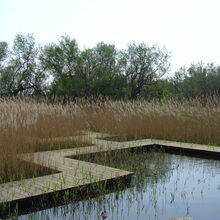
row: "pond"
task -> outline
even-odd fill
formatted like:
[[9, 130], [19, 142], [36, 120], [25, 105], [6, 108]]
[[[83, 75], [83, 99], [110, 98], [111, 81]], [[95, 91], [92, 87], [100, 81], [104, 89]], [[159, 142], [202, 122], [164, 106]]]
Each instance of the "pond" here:
[[173, 216], [189, 216], [196, 220], [219, 220], [220, 179], [220, 161], [216, 160], [187, 156], [163, 152], [159, 152], [154, 150], [150, 152], [137, 151], [128, 153], [121, 151], [116, 151], [113, 153], [103, 153], [87, 155], [82, 155], [79, 159], [98, 163], [134, 171], [135, 175], [133, 176], [131, 185], [123, 189], [84, 200], [24, 215], [17, 217], [21, 220], [28, 219], [49, 219], [54, 220], [58, 219], [85, 220], [109, 219], [116, 220], [132, 220], [136, 219], [143, 220], [168, 220]]

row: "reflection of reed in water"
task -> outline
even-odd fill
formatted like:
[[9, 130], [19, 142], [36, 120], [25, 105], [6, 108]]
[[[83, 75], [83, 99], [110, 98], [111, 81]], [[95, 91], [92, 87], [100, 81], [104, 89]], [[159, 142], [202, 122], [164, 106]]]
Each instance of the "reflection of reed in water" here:
[[[128, 220], [139, 219], [162, 220], [168, 220], [173, 216], [190, 216], [194, 219], [205, 219], [201, 211], [209, 211], [209, 201], [219, 203], [209, 196], [215, 194], [218, 189], [218, 184], [220, 180], [218, 168], [220, 168], [220, 162], [218, 161], [170, 154], [158, 152], [138, 152], [133, 153], [129, 152], [127, 154], [120, 152], [114, 152], [114, 158], [107, 159], [109, 155], [105, 154], [105, 163], [109, 160], [116, 166], [118, 162], [123, 161], [118, 165], [136, 170], [136, 174], [130, 187], [122, 190], [118, 190], [92, 198], [87, 198], [86, 200], [71, 203], [71, 204], [32, 214], [33, 219], [44, 219], [46, 214], [50, 220], [56, 220], [60, 219], [65, 220], [69, 219], [92, 220], [102, 219], [102, 214], [105, 210], [108, 216], [106, 219], [124, 219]], [[195, 202], [204, 206], [203, 203], [207, 205], [205, 210], [201, 206], [195, 209]], [[96, 159], [104, 160], [104, 155], [97, 153]], [[212, 220], [217, 220], [219, 216], [212, 216]], [[137, 178], [139, 172], [143, 178]], [[196, 212], [198, 216], [192, 214]], [[144, 171], [146, 174], [142, 174]]]

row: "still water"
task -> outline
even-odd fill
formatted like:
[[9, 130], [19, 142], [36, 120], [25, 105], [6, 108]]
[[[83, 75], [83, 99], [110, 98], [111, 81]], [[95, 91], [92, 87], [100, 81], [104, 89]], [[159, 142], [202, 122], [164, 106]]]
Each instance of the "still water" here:
[[[52, 220], [65, 220], [69, 219], [74, 220], [95, 220], [99, 219], [114, 220], [168, 220], [173, 216], [189, 216], [196, 220], [220, 220], [220, 161], [185, 156], [166, 153], [160, 153], [154, 152], [153, 158], [148, 152], [141, 155], [142, 159], [140, 163], [138, 162], [140, 154], [132, 155], [136, 157], [136, 170], [143, 172], [143, 164], [144, 164], [147, 175], [139, 179], [137, 174], [133, 178], [133, 183], [130, 187], [120, 191], [98, 196], [98, 197], [40, 211], [18, 217], [19, 220], [29, 219]], [[127, 163], [130, 163], [131, 159], [127, 158]], [[139, 170], [139, 164], [142, 164]]]

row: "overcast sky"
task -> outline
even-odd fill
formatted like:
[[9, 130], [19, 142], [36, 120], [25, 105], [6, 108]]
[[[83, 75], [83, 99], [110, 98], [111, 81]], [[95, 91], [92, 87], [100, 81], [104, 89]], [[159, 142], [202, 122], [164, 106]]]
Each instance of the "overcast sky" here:
[[160, 47], [165, 46], [172, 54], [172, 72], [185, 64], [187, 67], [190, 63], [199, 61], [220, 63], [220, 0], [0, 0], [0, 41], [12, 42], [16, 34], [21, 33], [25, 34], [29, 33], [33, 33], [37, 42], [43, 44], [58, 40], [62, 35], [67, 34], [76, 39], [81, 48], [94, 46], [98, 42], [103, 41], [107, 43], [114, 43], [118, 49], [125, 48], [127, 44], [133, 41], [144, 42], [150, 45], [157, 43]]

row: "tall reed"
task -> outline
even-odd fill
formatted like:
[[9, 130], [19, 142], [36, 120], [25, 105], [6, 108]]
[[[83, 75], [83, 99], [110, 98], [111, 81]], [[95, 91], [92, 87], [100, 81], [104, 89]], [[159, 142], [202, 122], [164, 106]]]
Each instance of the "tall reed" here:
[[141, 138], [152, 138], [172, 140], [187, 142], [191, 142], [207, 144], [213, 144], [220, 145], [220, 99], [217, 97], [202, 97], [197, 99], [187, 100], [176, 100], [150, 101], [150, 102], [142, 100], [134, 101], [108, 101], [102, 104], [102, 105], [94, 103], [90, 109], [86, 112], [87, 122], [92, 130], [98, 130], [102, 132], [111, 133], [130, 139]]
[[[17, 154], [28, 152], [32, 152], [44, 150], [49, 150], [51, 146], [50, 139], [55, 137], [72, 136], [78, 134], [85, 127], [81, 116], [81, 112], [77, 105], [74, 104], [65, 106], [57, 104], [56, 105], [48, 104], [43, 102], [39, 103], [31, 99], [19, 99], [11, 98], [9, 99], [1, 99], [0, 102], [0, 172], [0, 182], [9, 180], [13, 177], [18, 176], [22, 173], [22, 175], [31, 177], [33, 173], [37, 172], [42, 173], [42, 167], [30, 165], [20, 161], [17, 158]], [[43, 139], [49, 142], [44, 141], [42, 142]]]
[[210, 144], [220, 145], [220, 97], [202, 97], [197, 99], [187, 100], [175, 100], [149, 101], [140, 100], [134, 101], [115, 101], [98, 99], [90, 100], [86, 100], [82, 99], [65, 105], [59, 104], [51, 104], [46, 101], [37, 102], [31, 99], [26, 98], [20, 99], [13, 98], [7, 99], [0, 99], [0, 173], [1, 179], [8, 180], [9, 176], [21, 172], [33, 173], [36, 167], [31, 168], [27, 165], [24, 169], [24, 164], [17, 160], [16, 154], [27, 152], [32, 152], [44, 150], [50, 150], [51, 145], [49, 143], [45, 146], [40, 140], [49, 140], [55, 137], [64, 137], [78, 135], [82, 130], [89, 129], [93, 131], [97, 131], [114, 134], [128, 139], [145, 138], [151, 138]]

